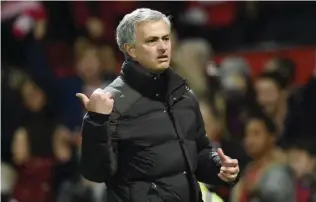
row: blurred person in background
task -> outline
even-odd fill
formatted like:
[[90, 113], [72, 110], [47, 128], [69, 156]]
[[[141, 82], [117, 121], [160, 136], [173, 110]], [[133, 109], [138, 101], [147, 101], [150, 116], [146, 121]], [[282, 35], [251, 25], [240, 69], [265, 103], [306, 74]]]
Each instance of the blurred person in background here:
[[9, 202], [11, 199], [13, 189], [16, 179], [16, 173], [14, 168], [9, 164], [1, 160], [1, 201], [4, 202]]
[[100, 45], [98, 48], [98, 54], [100, 58], [100, 63], [102, 70], [102, 76], [104, 81], [104, 85], [108, 85], [109, 84], [116, 78], [119, 73], [120, 67], [119, 65], [119, 61], [116, 55], [113, 47], [109, 45]]
[[286, 88], [287, 88], [289, 92], [288, 94], [291, 95], [293, 90], [295, 89], [292, 89], [296, 87], [294, 85], [296, 74], [296, 65], [294, 61], [288, 58], [277, 57], [269, 60], [265, 63], [263, 71], [266, 72], [277, 72], [283, 76], [286, 80]]
[[219, 72], [219, 80], [221, 88], [219, 92], [224, 100], [225, 106], [223, 111], [225, 118], [225, 125], [227, 128], [230, 139], [238, 141], [242, 141], [243, 129], [245, 123], [247, 119], [247, 114], [258, 107], [255, 98], [255, 91], [251, 79], [251, 71], [250, 67], [244, 59], [236, 57], [228, 57], [223, 60], [220, 65]]
[[291, 77], [286, 76], [279, 71], [269, 71], [261, 73], [257, 79], [255, 84], [257, 93], [257, 101], [264, 109], [269, 116], [276, 122], [282, 142], [285, 138], [293, 138], [300, 134], [311, 137], [316, 133], [316, 126], [314, 122], [316, 114], [316, 78], [315, 73], [310, 77], [306, 84], [297, 89], [291, 93], [290, 86], [291, 86], [289, 81]]
[[117, 74], [117, 61], [113, 54], [112, 48], [103, 44], [99, 46], [88, 39], [83, 37], [79, 37], [76, 42], [74, 46], [74, 51], [75, 59], [74, 63], [75, 67], [75, 75], [65, 77], [60, 79], [60, 83], [63, 100], [62, 110], [64, 121], [72, 130], [76, 132], [80, 131], [80, 129], [82, 122], [82, 118], [84, 114], [82, 106], [79, 100], [72, 95], [78, 92], [82, 92], [89, 97], [95, 89], [99, 88], [103, 88], [113, 81], [113, 80]]
[[[75, 45], [75, 54], [76, 62], [75, 60], [76, 71], [79, 77], [82, 81], [82, 90], [87, 96], [91, 95], [94, 90], [100, 87], [103, 88], [106, 86], [102, 77], [103, 75], [103, 68], [101, 65], [101, 59], [99, 50], [97, 45], [88, 40], [84, 38], [79, 38]], [[110, 60], [108, 67], [112, 68], [110, 62]], [[109, 68], [108, 71], [112, 71]]]
[[315, 122], [316, 118], [316, 104], [315, 106], [316, 100], [316, 66], [313, 73], [310, 77], [305, 84], [295, 89], [291, 96], [288, 100], [288, 108], [289, 108], [285, 123], [283, 135], [284, 139], [289, 138], [296, 138], [300, 134], [302, 134], [298, 137], [310, 138], [315, 137], [316, 131], [316, 126]]
[[36, 202], [51, 201], [55, 190], [52, 190], [54, 171], [54, 165], [59, 162], [64, 163], [70, 160], [72, 154], [69, 139], [69, 131], [59, 125], [58, 118], [55, 113], [56, 112], [51, 101], [49, 91], [41, 86], [41, 80], [35, 77], [25, 77], [19, 89], [22, 102], [26, 112], [23, 115], [23, 121], [20, 127], [14, 133], [11, 147], [13, 162], [17, 170], [17, 180], [12, 194], [12, 198], [20, 202]]
[[[230, 137], [225, 133], [229, 133], [225, 128], [223, 117], [218, 116], [214, 113], [208, 98], [204, 98], [199, 100], [200, 108], [205, 126], [206, 133], [211, 142], [214, 149], [221, 148], [225, 150], [226, 154], [230, 156], [239, 160], [239, 164], [241, 172], [242, 172], [244, 168], [249, 161], [250, 160], [246, 154], [241, 144], [229, 138]], [[205, 184], [203, 186], [213, 193], [214, 192], [218, 194], [222, 199], [224, 201], [229, 201], [231, 191], [231, 187], [223, 185], [224, 186], [216, 186]]]
[[115, 30], [115, 26], [125, 13], [131, 12], [134, 9], [138, 7], [140, 3], [136, 1], [109, 1], [91, 2], [87, 2], [80, 1], [69, 3], [71, 12], [74, 20], [77, 31], [80, 35], [85, 35], [91, 40], [98, 43], [103, 42], [112, 42], [115, 36], [115, 32], [112, 31]]
[[74, 177], [72, 179], [65, 182], [61, 185], [56, 201], [59, 202], [107, 202], [107, 192], [106, 187], [104, 183], [101, 184], [92, 182], [83, 178], [83, 176], [78, 173], [76, 173]]
[[244, 145], [248, 155], [252, 157], [253, 161], [247, 166], [242, 175], [238, 184], [234, 188], [231, 198], [231, 202], [295, 202], [295, 190], [293, 173], [289, 166], [286, 163], [286, 155], [276, 146], [278, 133], [276, 126], [273, 121], [262, 112], [254, 112], [248, 120], [245, 129]]
[[298, 202], [312, 202], [316, 201], [316, 150], [315, 145], [316, 141], [315, 137], [311, 138], [297, 137], [299, 138], [292, 138], [287, 141], [286, 151], [288, 158], [288, 162], [294, 172], [295, 179], [296, 185], [296, 198]]
[[205, 68], [212, 56], [212, 52], [210, 44], [205, 40], [201, 38], [194, 38], [178, 42], [176, 48], [173, 52], [172, 59], [172, 63], [174, 66], [175, 71], [187, 80], [193, 91], [197, 97], [203, 97], [207, 93], [208, 89], [206, 77], [205, 72]]
[[282, 75], [277, 72], [265, 72], [258, 76], [256, 81], [255, 86], [257, 92], [257, 96], [256, 98], [259, 104], [267, 114], [276, 124], [278, 132], [278, 135], [282, 135], [284, 129], [284, 125], [288, 110], [287, 107], [286, 80]]

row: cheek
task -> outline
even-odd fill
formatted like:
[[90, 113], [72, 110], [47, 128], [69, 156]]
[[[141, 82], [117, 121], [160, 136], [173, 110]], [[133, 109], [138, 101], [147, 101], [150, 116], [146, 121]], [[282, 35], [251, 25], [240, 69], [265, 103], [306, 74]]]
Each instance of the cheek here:
[[275, 103], [276, 102], [278, 101], [279, 97], [278, 93], [274, 92], [271, 92], [270, 98], [271, 102]]
[[257, 135], [255, 136], [249, 137], [245, 139], [245, 143], [247, 148], [252, 151], [260, 151], [262, 148], [264, 144], [263, 139], [259, 136], [261, 135]]
[[264, 104], [272, 104], [276, 102], [278, 98], [278, 95], [276, 93], [267, 91], [268, 92], [263, 92], [259, 93], [258, 98], [259, 103]]

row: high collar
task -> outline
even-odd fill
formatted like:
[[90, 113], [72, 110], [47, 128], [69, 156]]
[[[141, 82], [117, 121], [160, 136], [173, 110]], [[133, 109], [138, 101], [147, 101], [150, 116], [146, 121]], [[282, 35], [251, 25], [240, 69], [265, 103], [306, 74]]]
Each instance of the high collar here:
[[165, 88], [166, 93], [170, 95], [180, 87], [185, 85], [186, 81], [172, 70], [171, 68], [167, 68], [164, 72], [160, 73], [154, 73], [150, 72], [145, 68], [141, 66], [138, 62], [128, 59], [123, 63], [122, 68], [121, 75], [127, 83], [137, 90], [147, 93], [149, 91], [155, 92], [158, 89]]

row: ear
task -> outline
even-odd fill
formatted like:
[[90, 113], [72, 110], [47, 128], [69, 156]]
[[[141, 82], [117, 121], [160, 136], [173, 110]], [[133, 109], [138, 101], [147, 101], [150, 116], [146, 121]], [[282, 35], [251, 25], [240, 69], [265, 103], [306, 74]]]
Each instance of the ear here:
[[136, 54], [135, 47], [128, 44], [124, 44], [124, 48], [127, 54], [134, 59], [136, 59]]

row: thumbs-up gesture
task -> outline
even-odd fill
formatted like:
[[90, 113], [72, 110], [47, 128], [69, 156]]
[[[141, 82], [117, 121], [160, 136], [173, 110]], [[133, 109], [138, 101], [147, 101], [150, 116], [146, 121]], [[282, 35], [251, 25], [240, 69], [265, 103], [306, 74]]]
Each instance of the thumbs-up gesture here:
[[221, 148], [217, 149], [217, 152], [221, 160], [221, 165], [220, 172], [218, 175], [219, 178], [226, 182], [230, 182], [234, 181], [237, 177], [239, 172], [238, 160], [236, 159], [232, 159], [224, 154]]
[[84, 106], [87, 111], [93, 112], [101, 114], [109, 114], [112, 112], [114, 101], [112, 98], [111, 93], [107, 92], [105, 92], [101, 89], [99, 88], [95, 90], [90, 97], [90, 99], [85, 95], [81, 93], [77, 93], [76, 96], [79, 97], [82, 102]]

